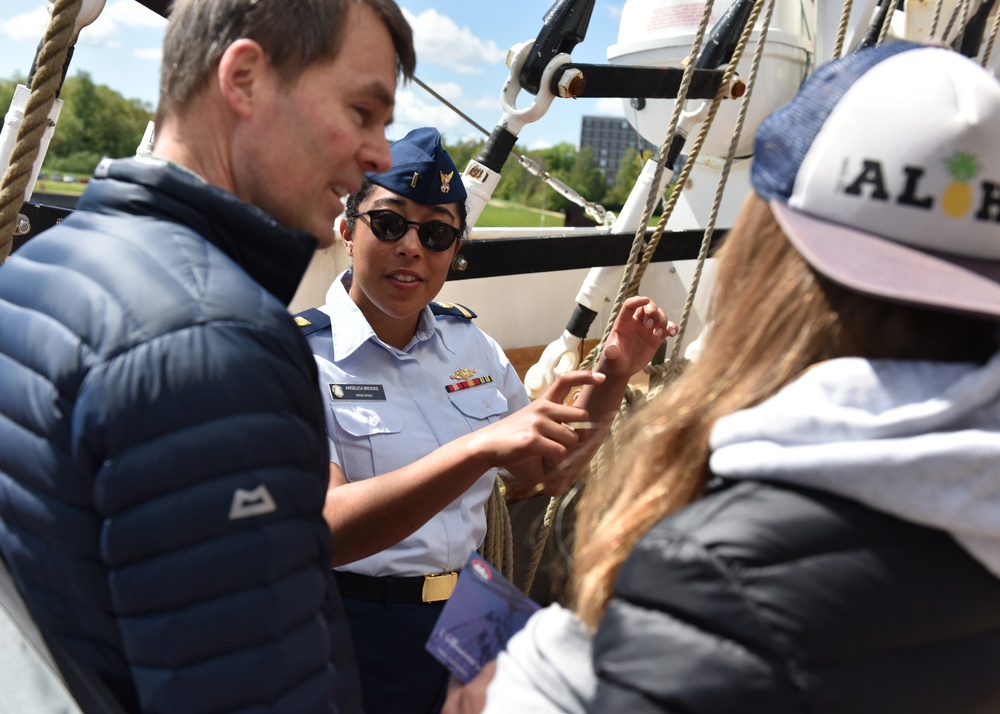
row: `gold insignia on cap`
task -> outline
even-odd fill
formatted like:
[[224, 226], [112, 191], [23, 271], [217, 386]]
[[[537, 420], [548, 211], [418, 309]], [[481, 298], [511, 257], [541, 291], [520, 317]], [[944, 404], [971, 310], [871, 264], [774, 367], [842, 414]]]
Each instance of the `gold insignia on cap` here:
[[418, 181], [419, 176], [419, 172], [414, 172], [410, 184], [411, 188], [416, 188]]
[[454, 171], [452, 171], [447, 174], [443, 172], [439, 172], [442, 184], [441, 187], [441, 192], [447, 194], [450, 190], [450, 182], [454, 175]]
[[477, 371], [476, 369], [465, 368], [457, 369], [454, 374], [449, 377], [450, 379], [459, 380], [463, 380], [468, 379], [475, 375]]

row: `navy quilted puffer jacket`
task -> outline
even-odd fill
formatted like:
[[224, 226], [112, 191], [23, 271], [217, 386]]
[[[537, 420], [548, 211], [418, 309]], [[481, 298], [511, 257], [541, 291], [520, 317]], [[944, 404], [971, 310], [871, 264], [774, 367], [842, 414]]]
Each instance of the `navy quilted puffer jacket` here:
[[327, 445], [313, 357], [286, 309], [313, 252], [314, 238], [283, 228], [264, 213], [178, 167], [148, 158], [102, 162], [75, 212], [61, 224], [27, 243], [0, 268], [0, 551], [39, 624], [95, 669], [130, 711], [150, 712], [359, 712], [360, 692], [346, 623], [329, 569], [330, 535], [321, 514], [328, 477]]

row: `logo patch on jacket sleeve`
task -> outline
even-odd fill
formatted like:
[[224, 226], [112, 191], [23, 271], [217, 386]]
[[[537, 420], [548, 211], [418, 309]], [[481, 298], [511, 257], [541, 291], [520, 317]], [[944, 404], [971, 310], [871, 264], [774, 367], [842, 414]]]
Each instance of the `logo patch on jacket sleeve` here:
[[228, 519], [233, 520], [266, 514], [277, 510], [276, 504], [268, 489], [263, 484], [251, 490], [236, 489], [234, 493]]

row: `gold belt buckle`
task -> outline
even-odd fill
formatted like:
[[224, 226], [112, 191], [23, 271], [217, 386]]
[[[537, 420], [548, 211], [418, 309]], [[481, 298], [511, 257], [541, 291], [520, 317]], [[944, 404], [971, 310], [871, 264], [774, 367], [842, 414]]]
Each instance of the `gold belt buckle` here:
[[422, 591], [422, 599], [424, 603], [436, 602], [446, 600], [451, 596], [457, 582], [458, 576], [456, 572], [425, 576]]

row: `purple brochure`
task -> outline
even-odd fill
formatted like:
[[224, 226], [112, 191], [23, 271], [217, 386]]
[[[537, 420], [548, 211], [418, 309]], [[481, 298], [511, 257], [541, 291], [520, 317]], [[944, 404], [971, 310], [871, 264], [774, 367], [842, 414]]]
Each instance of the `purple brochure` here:
[[485, 561], [477, 552], [473, 552], [460, 573], [454, 592], [445, 605], [432, 633], [426, 644], [426, 649], [452, 672], [461, 682], [466, 683], [476, 676], [485, 664], [495, 658], [513, 634], [523, 627], [527, 620], [540, 606], [529, 598]]

